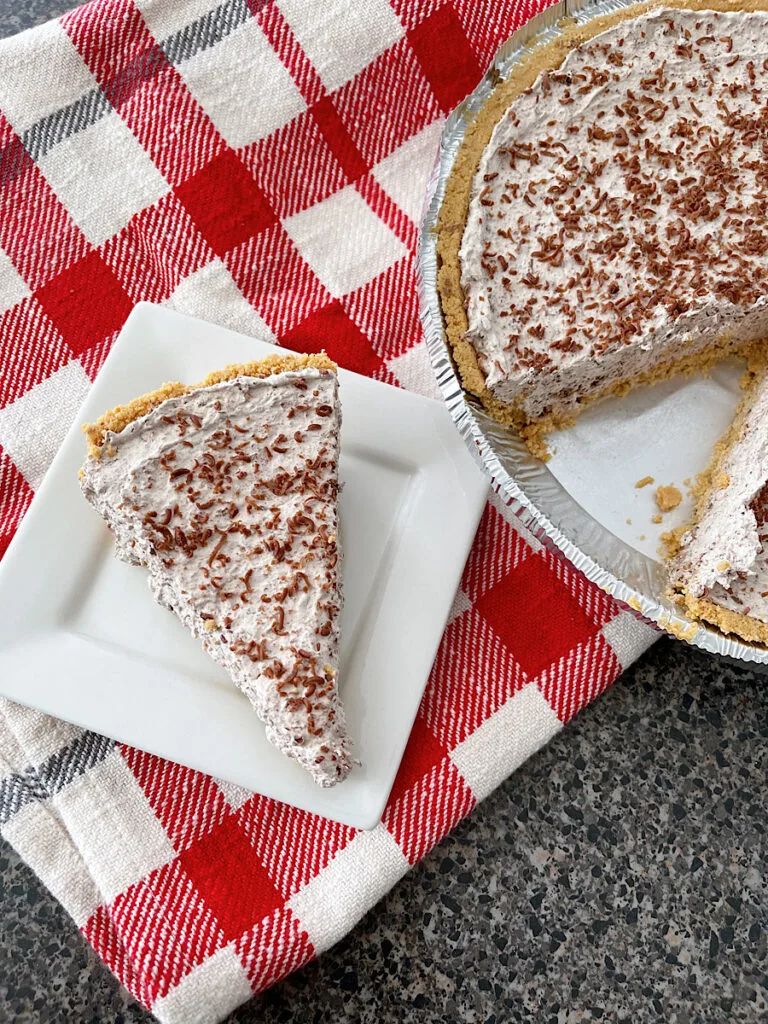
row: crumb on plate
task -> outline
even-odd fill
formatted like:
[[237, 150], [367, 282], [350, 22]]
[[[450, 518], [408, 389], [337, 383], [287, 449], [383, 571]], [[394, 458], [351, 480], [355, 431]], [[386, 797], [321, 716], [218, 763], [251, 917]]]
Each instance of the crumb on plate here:
[[656, 502], [661, 512], [666, 512], [678, 507], [682, 500], [682, 495], [679, 489], [673, 485], [662, 485], [656, 491], [655, 496]]

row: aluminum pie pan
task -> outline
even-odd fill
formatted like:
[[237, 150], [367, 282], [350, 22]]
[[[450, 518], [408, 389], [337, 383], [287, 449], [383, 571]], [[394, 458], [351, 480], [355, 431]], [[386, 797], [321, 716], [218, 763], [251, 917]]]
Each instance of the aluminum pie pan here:
[[495, 421], [476, 398], [464, 391], [451, 355], [445, 331], [437, 283], [437, 224], [446, 186], [467, 129], [499, 81], [505, 80], [534, 45], [550, 43], [563, 33], [562, 18], [581, 23], [637, 5], [636, 0], [562, 0], [530, 20], [500, 47], [479, 86], [448, 116], [441, 138], [436, 164], [428, 184], [419, 238], [417, 272], [421, 306], [421, 319], [432, 366], [449, 413], [474, 458], [491, 478], [492, 486], [526, 528], [548, 548], [566, 557], [581, 573], [647, 623], [702, 650], [739, 662], [768, 667], [768, 650], [725, 635], [712, 628], [690, 620], [666, 597], [662, 566], [615, 535], [585, 511], [543, 463], [533, 456], [515, 432]]

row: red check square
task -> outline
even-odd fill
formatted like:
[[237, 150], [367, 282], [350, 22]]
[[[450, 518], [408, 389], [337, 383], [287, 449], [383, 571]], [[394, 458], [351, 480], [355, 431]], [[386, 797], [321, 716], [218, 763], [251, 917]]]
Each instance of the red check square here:
[[236, 816], [230, 815], [219, 825], [185, 851], [179, 859], [180, 865], [193, 881], [196, 890], [218, 922], [228, 941], [239, 937], [254, 925], [282, 905], [283, 900], [242, 829]]
[[258, 992], [272, 985], [310, 960], [314, 953], [313, 947], [300, 922], [286, 906], [258, 923], [235, 943], [235, 949], [254, 990]]
[[447, 113], [471, 91], [482, 76], [482, 70], [451, 3], [445, 3], [408, 32], [408, 37], [418, 60], [444, 112]]
[[192, 845], [224, 820], [228, 809], [225, 797], [211, 776], [126, 745], [121, 745], [121, 754], [140, 786], [175, 850], [182, 851]]
[[312, 314], [282, 337], [281, 342], [287, 347], [310, 353], [324, 351], [335, 361], [346, 368], [365, 375], [371, 375], [385, 366], [368, 339], [346, 314], [340, 301], [336, 300]]
[[590, 616], [585, 613], [566, 587], [549, 568], [543, 553], [525, 559], [512, 571], [478, 597], [475, 608], [507, 646], [514, 650], [516, 658], [529, 678], [537, 675], [563, 654], [596, 632], [598, 627]]
[[263, 191], [270, 205], [280, 219], [287, 218], [323, 200], [346, 184], [347, 178], [341, 165], [311, 112], [305, 110], [287, 124], [268, 136], [255, 142], [239, 151], [240, 157]]
[[440, 645], [420, 709], [420, 714], [431, 731], [445, 748], [451, 751], [496, 712], [527, 680], [516, 657], [516, 652], [505, 644], [477, 610], [471, 608], [456, 618], [447, 628]]
[[121, 327], [131, 310], [133, 303], [113, 272], [95, 250], [90, 253], [53, 278], [36, 292], [36, 297], [44, 311], [63, 336], [75, 355], [79, 355], [109, 334]]
[[110, 266], [133, 301], [164, 302], [181, 281], [214, 259], [214, 252], [176, 195], [170, 192], [154, 204], [138, 213], [113, 237], [107, 240], [101, 248], [103, 259]]
[[[195, 880], [184, 870], [180, 860], [176, 859], [155, 870], [117, 896], [109, 905], [108, 913], [114, 928], [121, 956], [137, 967], [141, 988], [136, 996], [148, 1006], [175, 986], [197, 966], [226, 944], [227, 938], [203, 895], [197, 890]], [[86, 934], [100, 952], [94, 937], [86, 930]], [[96, 925], [99, 919], [98, 911], [91, 920]], [[105, 956], [111, 967], [114, 958]]]
[[474, 807], [475, 799], [471, 790], [452, 761], [446, 756], [422, 776], [396, 799], [390, 799], [383, 818], [383, 824], [393, 836], [410, 863], [414, 864], [420, 859]]
[[501, 4], [496, 0], [451, 0], [451, 5], [460, 21], [467, 38], [480, 63], [484, 67], [491, 61], [500, 43], [509, 37], [515, 29], [527, 22], [534, 14], [538, 13], [539, 7], [527, 0], [523, 3]]
[[567, 651], [554, 663], [545, 670], [537, 681], [537, 685], [552, 709], [563, 723], [567, 723], [576, 713], [602, 693], [621, 671], [621, 666], [615, 653], [601, 632], [597, 632], [582, 643]]
[[342, 305], [350, 318], [370, 340], [376, 352], [385, 360], [393, 359], [401, 355], [422, 337], [419, 317], [418, 288], [412, 255], [408, 254], [360, 288], [342, 298]]
[[356, 180], [368, 171], [369, 167], [347, 131], [341, 118], [330, 96], [326, 96], [313, 107], [311, 112], [324, 138], [350, 181]]
[[[253, 849], [253, 853], [264, 866], [273, 882], [286, 900], [323, 870], [327, 865], [355, 836], [354, 829], [318, 815], [255, 794], [235, 815]], [[286, 835], [293, 836], [290, 856], [286, 858], [282, 838]]]
[[153, 988], [142, 974], [141, 968], [143, 964], [136, 965], [119, 933], [109, 908], [101, 905], [83, 926], [82, 930], [85, 937], [96, 953], [109, 967], [112, 972], [133, 997], [146, 1005], [151, 1005]]
[[516, 568], [522, 560], [533, 555], [533, 550], [522, 536], [502, 515], [493, 505], [488, 504], [484, 511], [475, 540], [464, 570], [461, 586], [473, 602], [479, 595], [495, 585], [504, 577]]
[[222, 256], [230, 250], [274, 225], [278, 221], [262, 190], [233, 150], [226, 149], [207, 164], [201, 170], [175, 189], [175, 193], [217, 255]]
[[[451, 0], [419, 0], [419, 3], [413, 3], [413, 0], [390, 0], [391, 5], [406, 29], [411, 29], [440, 6]], [[462, 1], [475, 4], [476, 0], [464, 0]], [[453, 0], [454, 4], [463, 0]], [[494, 0], [497, 6], [499, 0]]]
[[[24, 395], [28, 390], [47, 378], [67, 362], [71, 355], [68, 347], [34, 296], [30, 295], [0, 315], [0, 409]], [[35, 338], [35, 358], [30, 358], [29, 338]]]
[[448, 751], [438, 740], [429, 728], [423, 715], [418, 713], [397, 775], [388, 801], [389, 805], [398, 800], [421, 779], [430, 772], [446, 758]]
[[[268, 230], [248, 240], [227, 255], [225, 262], [236, 284], [245, 297], [258, 311], [272, 332], [281, 339], [300, 322], [316, 310], [331, 301], [331, 295], [296, 247], [282, 225], [277, 223]], [[290, 288], [286, 288], [286, 281], [290, 281]]]

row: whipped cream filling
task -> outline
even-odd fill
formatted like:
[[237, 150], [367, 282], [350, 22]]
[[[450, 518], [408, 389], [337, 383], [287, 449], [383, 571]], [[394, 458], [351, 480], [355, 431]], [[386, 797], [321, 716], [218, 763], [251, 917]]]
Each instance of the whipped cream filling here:
[[460, 252], [461, 275], [471, 341], [490, 391], [502, 400], [520, 405], [530, 419], [574, 408], [582, 398], [655, 369], [660, 362], [695, 355], [717, 344], [737, 346], [768, 334], [768, 13], [657, 9], [619, 24], [573, 49], [556, 71], [545, 72], [504, 112], [479, 162]]
[[739, 437], [728, 452], [709, 497], [707, 506], [694, 529], [683, 535], [680, 552], [671, 568], [670, 579], [675, 588], [737, 613], [768, 623], [768, 429], [768, 380], [763, 380], [759, 386]]
[[337, 376], [329, 371], [310, 368], [263, 378], [240, 377], [168, 400], [118, 433], [107, 432], [100, 458], [87, 457], [81, 484], [84, 494], [112, 528], [118, 558], [147, 566], [154, 599], [175, 613], [248, 698], [266, 727], [267, 739], [306, 768], [320, 786], [331, 786], [346, 775], [351, 765], [343, 713], [337, 690], [341, 585], [337, 562], [337, 472], [340, 420]]

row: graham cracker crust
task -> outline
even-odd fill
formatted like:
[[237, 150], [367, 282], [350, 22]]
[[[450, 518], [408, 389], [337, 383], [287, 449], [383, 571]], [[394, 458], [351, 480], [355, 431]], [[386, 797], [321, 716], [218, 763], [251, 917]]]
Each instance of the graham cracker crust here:
[[124, 405], [118, 406], [106, 412], [94, 423], [83, 424], [82, 429], [87, 439], [88, 455], [97, 458], [101, 456], [107, 432], [118, 433], [135, 420], [146, 415], [167, 399], [179, 397], [199, 389], [232, 380], [240, 376], [265, 378], [279, 373], [300, 370], [309, 367], [337, 372], [337, 365], [322, 351], [316, 354], [273, 354], [261, 360], [239, 364], [232, 364], [211, 373], [201, 382], [191, 385], [174, 382], [165, 383], [159, 388], [136, 398]]
[[[468, 328], [459, 257], [459, 252], [468, 214], [474, 176], [481, 156], [490, 140], [494, 127], [512, 101], [533, 84], [540, 73], [557, 69], [572, 49], [613, 26], [657, 8], [673, 8], [698, 11], [768, 11], [768, 0], [653, 0], [635, 5], [618, 12], [594, 18], [585, 25], [575, 25], [571, 19], [562, 19], [563, 33], [557, 40], [544, 45], [531, 41], [531, 52], [493, 92], [468, 128], [447, 184], [445, 196], [439, 212], [437, 228], [438, 290], [449, 347], [465, 390], [477, 397], [492, 417], [519, 432], [532, 454], [544, 460], [549, 457], [545, 439], [553, 430], [571, 427], [579, 413], [553, 414], [532, 421], [519, 405], [503, 402], [488, 390], [474, 349], [465, 338]], [[664, 363], [636, 377], [615, 383], [599, 394], [590, 396], [580, 403], [581, 408], [611, 394], [624, 394], [635, 386], [659, 381], [678, 374], [699, 372], [740, 350], [722, 341], [704, 352]]]

